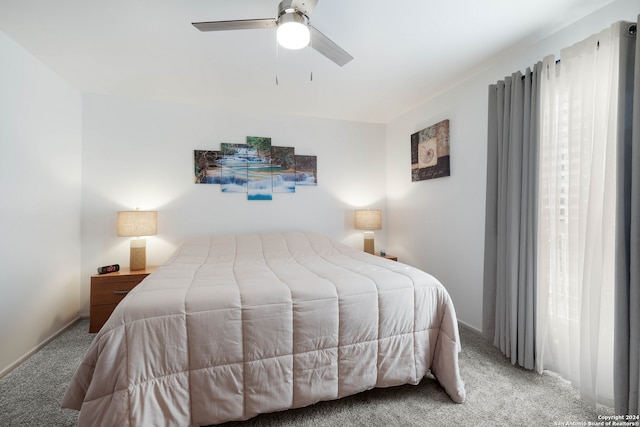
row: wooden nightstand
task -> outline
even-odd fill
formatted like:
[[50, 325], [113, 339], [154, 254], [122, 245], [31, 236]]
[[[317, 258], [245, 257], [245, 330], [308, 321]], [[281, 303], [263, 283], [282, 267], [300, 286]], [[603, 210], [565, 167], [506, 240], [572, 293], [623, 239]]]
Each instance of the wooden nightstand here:
[[99, 275], [91, 275], [90, 312], [90, 320], [89, 333], [97, 333], [107, 320], [117, 305], [126, 295], [131, 290], [153, 271], [156, 267], [147, 266], [146, 270], [140, 270], [132, 271], [128, 268], [124, 268], [117, 272]]
[[398, 258], [395, 256], [394, 256], [387, 254], [383, 256], [379, 253], [376, 253], [377, 256], [382, 256], [384, 258], [394, 261], [398, 261]]

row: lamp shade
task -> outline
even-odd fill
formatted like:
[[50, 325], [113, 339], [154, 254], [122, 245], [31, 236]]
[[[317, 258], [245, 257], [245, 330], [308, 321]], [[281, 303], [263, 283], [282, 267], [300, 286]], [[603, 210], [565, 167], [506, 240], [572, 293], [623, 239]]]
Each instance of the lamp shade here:
[[381, 230], [381, 225], [382, 217], [381, 210], [355, 210], [355, 228], [359, 230]]
[[287, 12], [280, 17], [276, 34], [277, 40], [280, 45], [288, 49], [300, 49], [308, 45], [310, 40], [310, 31], [307, 25], [304, 17], [295, 12]]
[[134, 211], [119, 211], [117, 214], [117, 234], [124, 237], [131, 236], [147, 236], [157, 234], [157, 211], [144, 211], [136, 210]]

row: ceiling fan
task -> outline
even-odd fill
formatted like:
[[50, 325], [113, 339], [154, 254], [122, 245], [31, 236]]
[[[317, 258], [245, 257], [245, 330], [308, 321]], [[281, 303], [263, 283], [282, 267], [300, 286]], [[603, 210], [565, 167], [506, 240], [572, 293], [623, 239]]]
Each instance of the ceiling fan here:
[[309, 45], [315, 50], [341, 67], [353, 59], [351, 55], [315, 28], [309, 24], [309, 18], [319, 0], [284, 0], [279, 3], [277, 18], [271, 19], [259, 19], [199, 22], [191, 23], [201, 31], [218, 31], [252, 29], [258, 29], [277, 28], [277, 37], [279, 45], [291, 49], [298, 49]]

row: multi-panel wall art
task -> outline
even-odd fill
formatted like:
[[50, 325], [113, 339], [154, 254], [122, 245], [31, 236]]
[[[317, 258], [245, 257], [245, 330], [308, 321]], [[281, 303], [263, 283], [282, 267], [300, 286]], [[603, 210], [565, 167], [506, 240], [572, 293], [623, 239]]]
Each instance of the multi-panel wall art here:
[[220, 151], [202, 150], [194, 150], [194, 161], [195, 183], [206, 184], [219, 184], [223, 192], [234, 192], [247, 193], [249, 200], [272, 200], [273, 193], [294, 193], [297, 186], [317, 186], [317, 156], [296, 155], [294, 147], [286, 147], [272, 146], [271, 138], [248, 136], [245, 144], [229, 143], [220, 143]]
[[413, 182], [442, 177], [446, 176], [450, 176], [450, 150], [449, 127], [449, 120], [445, 120], [440, 122], [419, 131], [411, 135], [411, 174]]

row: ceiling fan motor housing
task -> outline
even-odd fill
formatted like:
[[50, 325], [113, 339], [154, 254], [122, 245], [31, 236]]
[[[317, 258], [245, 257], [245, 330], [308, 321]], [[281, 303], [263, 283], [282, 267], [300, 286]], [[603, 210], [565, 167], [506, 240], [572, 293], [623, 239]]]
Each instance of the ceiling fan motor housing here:
[[281, 17], [286, 14], [291, 14], [295, 13], [301, 17], [305, 20], [305, 25], [308, 21], [309, 17], [301, 10], [292, 5], [290, 0], [284, 0], [279, 3], [278, 8], [278, 17], [277, 19], [279, 23]]

